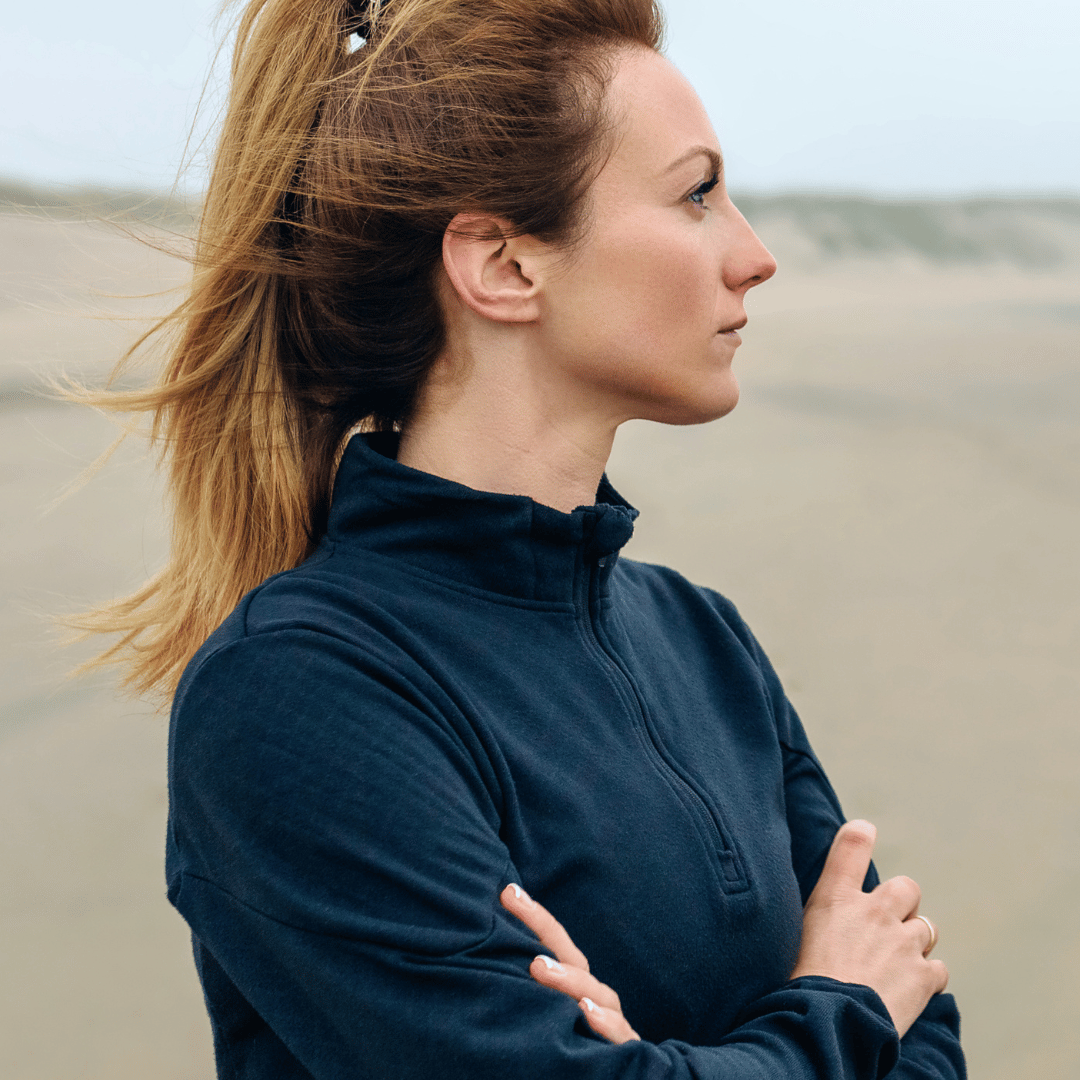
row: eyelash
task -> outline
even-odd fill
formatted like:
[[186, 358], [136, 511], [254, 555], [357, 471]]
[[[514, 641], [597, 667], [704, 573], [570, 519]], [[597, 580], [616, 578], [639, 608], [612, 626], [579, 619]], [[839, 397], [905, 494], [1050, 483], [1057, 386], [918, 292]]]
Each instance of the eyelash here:
[[703, 197], [713, 190], [717, 185], [719, 181], [719, 174], [714, 174], [709, 180], [703, 183], [688, 196], [689, 200], [695, 205], [703, 209], [709, 209], [709, 207], [702, 202], [695, 201], [697, 196]]

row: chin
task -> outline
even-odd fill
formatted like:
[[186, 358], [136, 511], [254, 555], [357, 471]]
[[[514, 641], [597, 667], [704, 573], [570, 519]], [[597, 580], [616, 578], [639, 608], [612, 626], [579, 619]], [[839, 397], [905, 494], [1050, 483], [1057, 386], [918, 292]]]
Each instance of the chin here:
[[737, 381], [733, 376], [721, 386], [714, 388], [714, 392], [707, 395], [683, 396], [662, 401], [654, 401], [641, 418], [674, 426], [687, 426], [707, 423], [725, 416], [733, 410], [739, 401], [739, 389]]

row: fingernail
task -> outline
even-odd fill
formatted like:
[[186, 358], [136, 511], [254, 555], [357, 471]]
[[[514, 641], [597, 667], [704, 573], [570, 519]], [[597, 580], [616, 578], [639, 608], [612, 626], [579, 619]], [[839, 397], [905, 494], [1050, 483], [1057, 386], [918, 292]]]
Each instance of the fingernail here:
[[561, 963], [546, 955], [541, 954], [536, 958], [543, 961], [549, 971], [554, 971], [559, 974], [565, 974], [565, 969]]
[[523, 889], [517, 883], [511, 883], [510, 887], [514, 890], [515, 898], [523, 902], [526, 906], [531, 907], [535, 905], [535, 903]]
[[599, 1007], [588, 997], [584, 997], [579, 1001], [579, 1005], [589, 1012], [593, 1012], [598, 1011]]

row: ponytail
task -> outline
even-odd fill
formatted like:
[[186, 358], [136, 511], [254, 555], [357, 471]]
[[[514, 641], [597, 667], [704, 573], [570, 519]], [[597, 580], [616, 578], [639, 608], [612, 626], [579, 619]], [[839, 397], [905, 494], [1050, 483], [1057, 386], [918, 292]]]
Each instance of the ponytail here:
[[[71, 620], [80, 630], [121, 635], [95, 662], [125, 663], [124, 686], [169, 697], [188, 659], [248, 590], [306, 558], [325, 530], [335, 464], [349, 429], [389, 430], [405, 422], [422, 380], [446, 342], [435, 286], [443, 233], [457, 212], [480, 209], [508, 219], [519, 233], [571, 245], [580, 231], [583, 194], [603, 152], [607, 122], [602, 105], [614, 45], [659, 46], [663, 26], [654, 0], [381, 0], [251, 0], [239, 17], [229, 100], [200, 224], [190, 293], [152, 332], [171, 341], [161, 378], [147, 390], [78, 391], [79, 398], [100, 408], [147, 413], [168, 477], [173, 544], [168, 565], [136, 593]], [[358, 32], [367, 40], [352, 51], [349, 34]]]

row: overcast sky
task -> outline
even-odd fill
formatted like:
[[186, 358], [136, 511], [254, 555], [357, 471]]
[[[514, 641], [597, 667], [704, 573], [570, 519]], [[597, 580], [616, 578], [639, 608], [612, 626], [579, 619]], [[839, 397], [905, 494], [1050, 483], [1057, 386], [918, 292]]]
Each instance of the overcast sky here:
[[[732, 188], [778, 190], [855, 190], [895, 195], [985, 192], [1080, 192], [1080, 2], [1068, 0], [668, 0], [669, 55], [699, 89], [726, 152]], [[8, 103], [0, 120], [0, 174], [67, 183], [85, 180], [137, 187], [168, 187], [174, 179], [217, 38], [211, 20], [217, 5], [200, 0], [174, 0], [160, 7], [141, 0], [98, 0], [92, 5], [65, 0], [8, 6], [0, 35], [2, 100]], [[188, 175], [187, 187], [201, 186], [201, 172]]]

